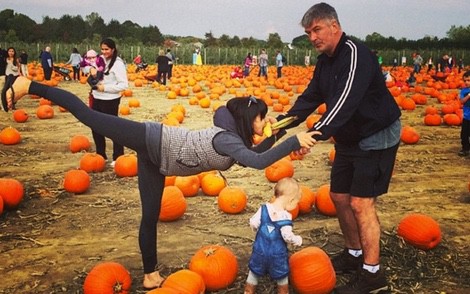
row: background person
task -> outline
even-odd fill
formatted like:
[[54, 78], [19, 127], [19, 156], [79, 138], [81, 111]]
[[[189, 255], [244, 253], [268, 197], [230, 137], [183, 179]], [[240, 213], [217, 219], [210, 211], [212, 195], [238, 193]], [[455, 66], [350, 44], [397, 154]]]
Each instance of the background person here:
[[71, 65], [73, 70], [73, 80], [78, 81], [79, 81], [80, 77], [80, 63], [82, 62], [82, 58], [77, 48], [73, 48], [70, 56], [68, 61], [65, 63]]
[[[102, 80], [99, 80], [92, 90], [93, 102], [91, 108], [96, 111], [108, 114], [114, 116], [118, 116], [119, 106], [121, 99], [121, 92], [127, 88], [128, 88], [128, 83], [126, 66], [120, 57], [118, 57], [118, 52], [114, 40], [108, 38], [101, 41], [100, 45], [101, 49], [101, 57], [96, 58], [103, 58], [105, 65]], [[104, 135], [92, 129], [92, 134], [96, 149], [96, 153], [107, 159], [106, 150], [106, 143]], [[114, 166], [115, 160], [120, 156], [124, 154], [124, 147], [120, 144], [113, 141], [113, 150], [111, 166]], [[99, 69], [92, 66], [90, 69], [90, 75], [97, 78]]]
[[50, 54], [51, 49], [48, 45], [42, 53], [41, 51], [40, 57], [41, 61], [41, 65], [43, 69], [44, 77], [45, 80], [50, 80], [52, 76], [53, 68], [54, 64], [53, 63], [53, 58], [51, 52]]
[[166, 85], [167, 77], [168, 77], [169, 65], [170, 59], [165, 55], [164, 50], [160, 49], [158, 57], [156, 58], [157, 70], [157, 82], [161, 84]]

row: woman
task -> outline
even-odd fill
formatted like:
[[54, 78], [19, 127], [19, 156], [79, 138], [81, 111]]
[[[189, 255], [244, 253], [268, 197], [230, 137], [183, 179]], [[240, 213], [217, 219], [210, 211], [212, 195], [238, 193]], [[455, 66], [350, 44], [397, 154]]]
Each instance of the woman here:
[[8, 76], [10, 75], [17, 76], [21, 74], [21, 70], [19, 58], [18, 59], [16, 51], [13, 47], [9, 47], [7, 50], [6, 65], [5, 75]]
[[253, 134], [262, 135], [266, 119], [274, 123], [274, 118], [266, 118], [267, 106], [264, 102], [253, 97], [239, 97], [229, 100], [226, 107], [218, 108], [214, 116], [214, 126], [203, 130], [190, 130], [183, 128], [168, 127], [157, 122], [138, 122], [93, 111], [76, 96], [67, 91], [31, 81], [23, 77], [19, 77], [12, 84], [12, 88], [1, 92], [10, 106], [26, 94], [32, 94], [47, 98], [56, 104], [67, 109], [80, 121], [95, 131], [100, 133], [123, 145], [136, 151], [138, 159], [138, 183], [142, 209], [142, 215], [139, 233], [139, 244], [143, 260], [144, 272], [143, 287], [148, 288], [159, 287], [163, 279], [155, 268], [157, 264], [156, 246], [157, 242], [157, 224], [166, 175], [195, 175], [204, 171], [217, 170], [226, 170], [236, 163], [258, 169], [263, 169], [293, 151], [310, 148], [317, 142], [311, 136], [320, 132], [302, 132], [285, 140], [271, 149], [277, 139], [283, 135], [275, 131], [274, 135], [256, 146], [253, 145]]
[[157, 69], [158, 73], [157, 74], [157, 82], [161, 84], [166, 85], [166, 82], [169, 69], [169, 65], [170, 59], [165, 55], [164, 50], [160, 49], [159, 51], [159, 55], [156, 59]]
[[[127, 88], [128, 86], [126, 67], [122, 59], [118, 55], [118, 51], [115, 42], [111, 39], [104, 39], [100, 44], [102, 56], [105, 62], [103, 77], [97, 84], [92, 86], [92, 92], [93, 102], [91, 107], [93, 110], [115, 116], [117, 116], [121, 99], [121, 92]], [[101, 155], [107, 160], [105, 137], [100, 133], [92, 130], [92, 133], [96, 149], [96, 153]], [[120, 144], [113, 141], [113, 153], [111, 166], [114, 166], [115, 160], [120, 156], [124, 154], [124, 147]], [[96, 77], [99, 69], [92, 67], [90, 69], [90, 75]]]
[[67, 64], [71, 64], [71, 65], [73, 69], [73, 80], [78, 81], [80, 78], [80, 63], [82, 62], [82, 58], [80, 54], [79, 53], [77, 48], [73, 48], [69, 60], [65, 63]]

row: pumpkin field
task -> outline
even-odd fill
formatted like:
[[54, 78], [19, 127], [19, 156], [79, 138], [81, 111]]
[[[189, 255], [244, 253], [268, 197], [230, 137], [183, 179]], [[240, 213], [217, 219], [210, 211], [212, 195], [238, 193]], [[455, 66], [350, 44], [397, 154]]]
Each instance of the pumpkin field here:
[[[0, 293], [95, 293], [99, 287], [121, 287], [121, 291], [107, 293], [242, 293], [248, 271], [247, 266], [255, 233], [250, 229], [249, 219], [261, 205], [271, 199], [275, 182], [285, 176], [293, 176], [302, 187], [302, 201], [293, 213], [295, 233], [303, 237], [302, 247], [290, 247], [291, 261], [290, 293], [331, 293], [334, 286], [344, 284], [351, 276], [335, 275], [326, 256], [339, 253], [344, 245], [328, 192], [329, 174], [334, 156], [333, 141], [320, 142], [302, 158], [290, 155], [266, 170], [256, 170], [236, 165], [226, 171], [214, 171], [191, 177], [167, 177], [158, 230], [158, 269], [166, 279], [162, 287], [170, 288], [187, 286], [184, 290], [148, 291], [142, 287], [143, 273], [138, 238], [141, 209], [137, 185], [135, 152], [126, 148], [126, 155], [118, 160], [115, 169], [94, 153], [91, 131], [69, 113], [42, 97], [26, 96], [16, 104], [17, 110], [0, 114]], [[401, 67], [392, 71], [393, 81], [388, 81], [387, 86], [402, 110], [402, 137], [389, 192], [378, 200], [378, 212], [381, 224], [381, 265], [385, 270], [392, 293], [470, 293], [470, 157], [459, 157], [462, 108], [458, 99], [462, 74], [455, 71], [444, 75], [423, 71], [416, 75], [417, 84], [410, 86], [406, 82], [412, 68]], [[154, 82], [155, 66], [137, 73], [132, 65], [128, 65], [129, 89], [123, 92], [119, 116], [136, 121], [155, 121], [196, 130], [211, 126], [213, 111], [232, 97], [254, 95], [269, 104], [269, 116], [275, 117], [288, 109], [307, 85], [314, 67], [286, 66], [280, 79], [275, 78], [275, 67], [269, 68], [268, 79], [258, 77], [256, 67], [246, 79], [230, 79], [233, 66], [176, 65], [170, 82], [165, 86]], [[73, 92], [87, 104], [89, 87], [85, 81], [66, 81], [55, 73], [52, 81], [44, 81], [39, 64], [30, 63], [28, 78]], [[325, 110], [322, 105], [303, 123], [287, 132], [292, 135], [311, 126]], [[256, 293], [276, 293], [275, 282], [263, 277]], [[211, 253], [216, 264], [206, 264], [201, 261]], [[119, 284], [110, 273], [120, 272]], [[108, 140], [108, 157], [113, 148]], [[221, 267], [220, 272], [207, 270]]]

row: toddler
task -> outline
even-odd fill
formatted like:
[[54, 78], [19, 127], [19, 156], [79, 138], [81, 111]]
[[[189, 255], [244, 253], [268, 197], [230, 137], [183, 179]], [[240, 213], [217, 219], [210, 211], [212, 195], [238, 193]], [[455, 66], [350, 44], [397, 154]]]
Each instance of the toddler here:
[[274, 200], [269, 203], [263, 204], [258, 210], [250, 219], [250, 224], [251, 228], [257, 231], [252, 253], [249, 263], [249, 271], [245, 288], [245, 294], [254, 294], [257, 285], [259, 277], [267, 274], [278, 283], [278, 294], [284, 294], [288, 293], [288, 276], [289, 272], [287, 242], [300, 247], [302, 243], [302, 237], [293, 233], [292, 215], [287, 211], [296, 208], [300, 199], [301, 191], [299, 184], [293, 178], [283, 178], [274, 186]]
[[81, 63], [81, 68], [85, 75], [89, 74], [87, 81], [93, 89], [94, 89], [100, 80], [102, 80], [105, 66], [105, 62], [103, 58], [97, 54], [96, 50], [89, 50], [85, 55]]

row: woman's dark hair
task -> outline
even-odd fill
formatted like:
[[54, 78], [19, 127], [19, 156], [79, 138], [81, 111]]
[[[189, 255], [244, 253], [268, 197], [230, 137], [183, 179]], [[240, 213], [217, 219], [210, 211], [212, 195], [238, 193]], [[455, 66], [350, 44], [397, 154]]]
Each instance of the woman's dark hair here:
[[264, 101], [253, 96], [249, 97], [236, 97], [231, 99], [227, 102], [226, 106], [232, 115], [235, 120], [238, 133], [241, 136], [244, 143], [248, 148], [251, 148], [253, 144], [253, 138], [254, 134], [253, 127], [253, 122], [259, 114], [263, 120], [267, 114], [268, 108]]
[[73, 53], [79, 53], [77, 48], [74, 47], [72, 50]]
[[109, 38], [105, 38], [107, 39], [103, 39], [100, 44], [100, 48], [103, 44], [105, 45], [112, 49], [113, 49], [113, 54], [109, 65], [106, 72], [103, 74], [108, 75], [110, 70], [113, 66], [118, 56], [118, 51], [115, 44], [114, 40], [113, 40]]
[[[12, 65], [13, 64], [14, 66], [18, 66], [17, 61], [17, 53], [15, 48], [14, 47], [10, 47], [7, 49], [7, 53], [11, 48], [14, 52]], [[9, 58], [8, 52], [7, 55]]]

